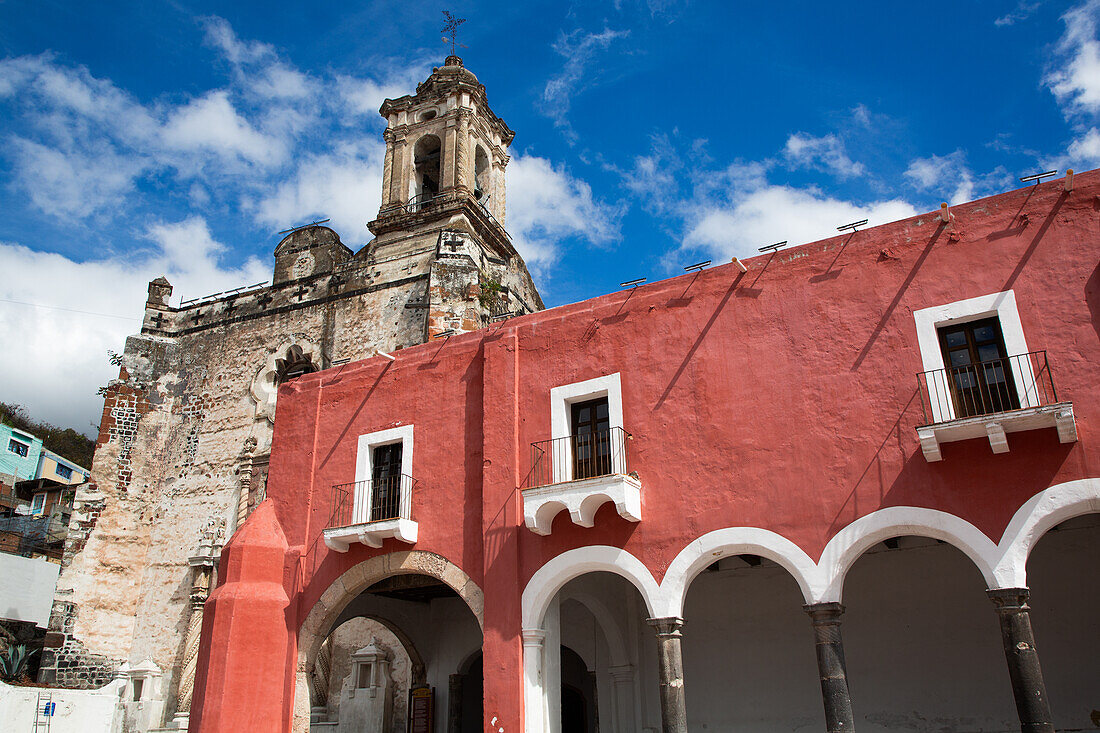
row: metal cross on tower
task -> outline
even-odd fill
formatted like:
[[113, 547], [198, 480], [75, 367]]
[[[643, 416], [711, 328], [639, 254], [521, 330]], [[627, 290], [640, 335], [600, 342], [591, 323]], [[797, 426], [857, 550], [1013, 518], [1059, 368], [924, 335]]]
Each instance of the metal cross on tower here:
[[456, 55], [456, 46], [466, 48], [466, 46], [457, 42], [456, 38], [458, 27], [462, 24], [466, 22], [466, 19], [457, 18], [448, 11], [444, 10], [443, 13], [445, 15], [446, 21], [441, 31], [446, 34], [442, 39], [444, 43], [450, 43], [452, 48], [452, 56]]

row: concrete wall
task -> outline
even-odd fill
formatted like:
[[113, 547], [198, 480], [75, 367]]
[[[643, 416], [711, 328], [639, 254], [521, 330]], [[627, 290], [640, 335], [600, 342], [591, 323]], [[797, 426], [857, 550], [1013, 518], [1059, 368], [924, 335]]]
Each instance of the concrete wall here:
[[120, 733], [122, 729], [122, 715], [118, 709], [119, 693], [124, 683], [117, 682], [97, 691], [64, 690], [29, 687], [16, 687], [0, 682], [0, 719], [3, 723], [2, 728], [8, 731], [34, 731], [38, 702], [48, 694], [55, 705], [55, 714], [50, 720], [50, 733]]
[[42, 558], [28, 558], [0, 552], [0, 576], [3, 580], [4, 591], [0, 596], [0, 618], [31, 622], [40, 627], [46, 627], [49, 620], [52, 603], [60, 567], [57, 563], [50, 562]]

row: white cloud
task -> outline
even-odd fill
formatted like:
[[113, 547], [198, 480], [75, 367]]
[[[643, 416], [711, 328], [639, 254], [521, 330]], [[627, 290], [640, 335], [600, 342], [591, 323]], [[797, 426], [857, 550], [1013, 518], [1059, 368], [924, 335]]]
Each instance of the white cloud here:
[[[163, 274], [176, 286], [176, 292], [196, 296], [262, 280], [270, 276], [270, 268], [254, 258], [237, 267], [223, 267], [218, 259], [226, 249], [212, 238], [204, 220], [194, 217], [181, 222], [154, 224], [147, 233], [152, 246], [146, 251], [110, 259], [78, 262], [58, 254], [36, 251], [15, 243], [0, 243], [0, 316], [0, 338], [6, 344], [18, 344], [17, 357], [0, 362], [0, 400], [24, 404], [34, 417], [93, 434], [89, 423], [97, 419], [103, 402], [95, 390], [118, 374], [107, 362], [106, 350], [120, 351], [127, 335], [139, 330], [148, 281]], [[22, 303], [48, 304], [50, 309], [34, 307]]]
[[377, 119], [381, 122], [378, 112], [384, 100], [388, 98], [395, 99], [413, 93], [418, 83], [425, 79], [430, 71], [430, 64], [425, 63], [402, 67], [394, 67], [387, 69], [380, 79], [372, 78], [359, 78], [342, 75], [336, 78], [336, 88], [347, 109], [355, 115], [362, 115], [370, 119]]
[[570, 238], [578, 238], [596, 246], [618, 239], [622, 210], [595, 199], [590, 186], [584, 181], [573, 177], [561, 166], [555, 166], [546, 158], [524, 155], [515, 157], [507, 168], [507, 207], [506, 226], [518, 251], [532, 270], [545, 273], [547, 267], [556, 260], [561, 242]]
[[572, 98], [581, 91], [581, 80], [585, 78], [588, 67], [599, 52], [606, 51], [613, 41], [629, 36], [630, 30], [617, 31], [606, 28], [601, 33], [586, 33], [578, 29], [568, 34], [561, 34], [553, 49], [566, 60], [561, 71], [548, 81], [543, 91], [543, 113], [550, 117], [563, 132], [570, 144], [575, 143], [577, 137], [568, 120], [568, 115]]
[[999, 27], [1013, 25], [1018, 22], [1025, 20], [1033, 14], [1040, 6], [1042, 2], [1029, 2], [1026, 0], [1019, 0], [1016, 7], [1008, 13], [995, 19], [994, 24]]
[[174, 111], [167, 121], [163, 131], [164, 140], [170, 147], [181, 150], [203, 150], [212, 152], [223, 158], [236, 158], [263, 165], [277, 165], [285, 159], [288, 152], [282, 140], [266, 136], [254, 129], [237, 111], [224, 91], [215, 91], [192, 101], [185, 106]]
[[1100, 0], [1089, 0], [1065, 12], [1062, 16], [1066, 28], [1058, 44], [1055, 65], [1047, 74], [1044, 80], [1062, 107], [1067, 117], [1082, 114], [1094, 115], [1100, 112], [1100, 41], [1097, 37], [1098, 20], [1100, 20]]
[[238, 37], [230, 24], [223, 18], [215, 16], [210, 16], [203, 19], [203, 23], [206, 35], [205, 40], [207, 44], [221, 51], [227, 60], [234, 65], [240, 65], [259, 62], [276, 57], [274, 48], [269, 44], [257, 41], [243, 41]]
[[1082, 136], [1071, 143], [1068, 148], [1067, 161], [1069, 165], [1077, 165], [1083, 168], [1091, 166], [1100, 166], [1100, 131], [1094, 126]]
[[254, 206], [257, 219], [280, 229], [315, 219], [330, 218], [330, 225], [339, 232], [349, 245], [367, 238], [366, 222], [374, 218], [380, 206], [384, 145], [379, 144], [346, 145], [332, 154], [311, 156], [300, 162], [292, 177], [276, 186], [271, 194], [260, 199]]
[[710, 203], [697, 207], [680, 249], [701, 249], [717, 257], [745, 257], [757, 254], [759, 247], [786, 239], [791, 246], [817, 240], [833, 235], [838, 224], [867, 218], [872, 226], [908, 217], [918, 213], [911, 204], [897, 199], [875, 202], [863, 205], [830, 197], [813, 188], [805, 189], [765, 184], [736, 196], [734, 200], [724, 205]]
[[18, 185], [26, 191], [34, 205], [43, 211], [62, 218], [84, 218], [95, 212], [120, 206], [122, 200], [133, 188], [134, 178], [141, 172], [143, 165], [138, 157], [119, 155], [109, 143], [102, 141], [91, 143], [84, 149], [63, 151], [18, 137], [13, 137], [10, 141], [17, 168], [24, 173], [18, 177]]
[[[815, 137], [799, 131], [788, 138], [783, 153], [788, 162], [795, 167], [805, 167], [829, 172], [843, 179], [863, 175], [865, 170], [863, 165], [850, 159], [840, 138], [833, 133], [820, 137]], [[863, 114], [867, 114], [864, 107]]]
[[935, 192], [948, 198], [948, 203], [954, 204], [967, 202], [982, 196], [990, 195], [1011, 186], [1012, 178], [1002, 165], [985, 175], [976, 175], [968, 166], [965, 154], [962, 150], [957, 150], [947, 155], [941, 156], [936, 155], [912, 160], [904, 175], [917, 190], [924, 192]]

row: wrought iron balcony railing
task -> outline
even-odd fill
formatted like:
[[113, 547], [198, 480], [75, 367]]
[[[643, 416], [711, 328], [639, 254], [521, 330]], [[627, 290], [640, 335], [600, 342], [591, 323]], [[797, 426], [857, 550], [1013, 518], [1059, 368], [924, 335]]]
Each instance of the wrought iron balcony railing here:
[[418, 481], [407, 475], [401, 474], [376, 480], [369, 480], [333, 485], [334, 509], [332, 517], [328, 524], [329, 528], [350, 526], [396, 519], [412, 520], [412, 494]]
[[619, 426], [606, 430], [532, 443], [532, 468], [523, 488], [532, 488], [605, 476], [629, 473], [626, 444], [631, 435]]
[[1004, 413], [1020, 409], [1046, 406], [1058, 402], [1045, 350], [918, 373], [917, 378], [925, 424], [939, 423], [965, 418]]

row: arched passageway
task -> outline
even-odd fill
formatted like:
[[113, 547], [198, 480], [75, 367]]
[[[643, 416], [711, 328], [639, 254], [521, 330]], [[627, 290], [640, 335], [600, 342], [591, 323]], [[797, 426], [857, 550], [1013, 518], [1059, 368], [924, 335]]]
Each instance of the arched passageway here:
[[[480, 590], [466, 575], [438, 555], [410, 552], [372, 558], [346, 572], [309, 614], [299, 635], [300, 668], [310, 672], [312, 703], [319, 703], [315, 681], [326, 643], [333, 653], [331, 638], [339, 639], [351, 658], [337, 688], [331, 681], [324, 707], [315, 711], [307, 729], [314, 731], [377, 731], [387, 733], [407, 733], [410, 721], [418, 718], [417, 705], [432, 707], [431, 733], [463, 733], [468, 730], [481, 731], [480, 720], [467, 724], [466, 718], [481, 715], [480, 672], [481, 629], [479, 615], [482, 606]], [[388, 708], [370, 702], [387, 696], [352, 694], [363, 687], [385, 687], [392, 703]], [[447, 714], [453, 705], [467, 713], [455, 721]], [[456, 675], [471, 683], [451, 690]], [[402, 664], [393, 648], [396, 644], [409, 659]], [[450, 699], [456, 694], [463, 697], [463, 686], [471, 698]], [[395, 573], [390, 568], [425, 571]], [[370, 619], [373, 625], [363, 626], [363, 619]], [[415, 694], [417, 687], [427, 691], [422, 695]], [[306, 730], [304, 725], [296, 724], [296, 731]], [[371, 638], [365, 637], [373, 630], [380, 630]], [[345, 725], [354, 718], [354, 727]], [[303, 720], [296, 710], [296, 720]]]
[[743, 554], [724, 557], [710, 565], [690, 582], [685, 603], [682, 647], [689, 730], [734, 730], [748, 733], [822, 728], [824, 720], [810, 620], [803, 610], [804, 597], [796, 581], [779, 564], [756, 555]]
[[851, 567], [844, 582], [843, 636], [856, 729], [863, 733], [908, 730], [965, 731], [1015, 731], [1020, 729], [996, 616], [981, 573], [963, 553], [950, 545], [923, 537], [904, 536], [885, 540], [868, 549]]
[[540, 730], [549, 733], [633, 733], [646, 727], [661, 729], [661, 715], [657, 697], [656, 663], [652, 630], [646, 622], [648, 615], [646, 606], [637, 589], [625, 578], [609, 572], [589, 572], [566, 582], [550, 601], [541, 624], [545, 636], [541, 646], [541, 687], [537, 692], [537, 702], [541, 709], [526, 712], [540, 716], [541, 723], [528, 718], [528, 730]]
[[1027, 561], [1027, 580], [1030, 592], [1031, 620], [1054, 723], [1056, 730], [1085, 730], [1100, 727], [1100, 637], [1097, 620], [1100, 603], [1100, 515], [1089, 514], [1062, 522], [1039, 538]]

